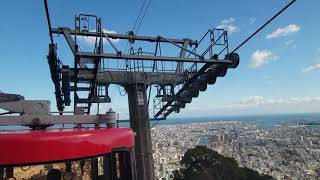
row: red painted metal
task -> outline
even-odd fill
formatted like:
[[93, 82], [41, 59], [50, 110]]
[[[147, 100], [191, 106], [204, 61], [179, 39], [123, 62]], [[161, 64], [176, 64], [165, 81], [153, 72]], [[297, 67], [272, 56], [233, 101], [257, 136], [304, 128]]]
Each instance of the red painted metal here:
[[113, 148], [118, 148], [123, 147], [130, 148], [134, 147], [134, 135], [131, 129], [127, 128], [113, 128], [111, 129], [67, 129], [45, 130], [35, 130], [13, 131], [6, 131], [0, 132], [0, 165], [39, 163], [43, 162], [58, 161], [70, 159], [76, 159], [109, 153], [110, 153]]

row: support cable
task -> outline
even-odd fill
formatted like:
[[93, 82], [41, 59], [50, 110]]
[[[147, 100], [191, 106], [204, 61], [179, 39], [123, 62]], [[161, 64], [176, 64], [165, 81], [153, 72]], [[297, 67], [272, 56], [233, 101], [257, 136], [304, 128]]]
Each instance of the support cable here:
[[146, 14], [148, 10], [152, 0], [149, 0], [148, 4], [145, 11], [144, 12], [144, 13], [138, 26], [136, 30], [135, 34], [137, 34], [143, 21]]
[[[138, 15], [132, 28], [131, 31], [134, 31], [138, 22], [138, 20], [139, 20], [143, 9], [145, 5], [146, 0], [143, 0], [143, 2], [140, 8]], [[125, 52], [124, 50], [125, 54], [127, 53], [127, 49], [129, 44], [129, 42], [128, 40], [125, 48]], [[129, 49], [133, 46], [131, 45], [130, 45]]]
[[234, 49], [231, 53], [234, 53], [236, 51], [246, 43], [258, 33], [270, 23], [281, 14], [295, 2], [296, 2], [296, 0], [292, 0], [292, 1], [276, 14], [271, 18], [263, 25], [256, 31], [250, 36]]
[[[161, 119], [162, 118], [157, 118], [157, 121], [149, 128], [151, 129], [156, 125], [158, 124]], [[148, 105], [149, 103], [151, 90], [151, 86], [150, 85], [150, 90], [149, 94]], [[160, 57], [161, 55], [161, 47], [159, 42], [159, 47]]]
[[49, 34], [51, 42], [51, 44], [54, 44], [52, 33], [52, 31], [50, 17], [49, 13], [47, 0], [44, 0], [45, 9], [46, 13], [47, 21], [49, 30]]
[[[150, 83], [148, 98], [148, 102], [147, 103], [149, 108], [150, 100], [152, 86]], [[155, 57], [157, 55], [159, 42], [157, 42], [156, 45], [156, 47], [154, 55]], [[152, 69], [152, 72], [154, 72], [155, 68], [156, 62], [154, 61]]]
[[134, 30], [141, 15], [143, 8], [145, 5], [146, 0], [143, 0], [143, 3], [139, 11], [139, 13], [136, 20], [135, 21], [134, 25], [132, 29], [132, 32]]
[[[150, 5], [152, 0], [149, 0], [148, 4], [147, 5], [143, 15], [136, 30], [134, 34], [137, 35], [141, 25], [144, 19], [144, 17], [145, 17]], [[139, 16], [138, 16], [135, 24], [132, 30], [133, 31], [136, 26], [137, 21], [139, 17]], [[125, 53], [127, 52], [128, 42], [125, 49]], [[144, 0], [143, 5], [140, 10], [142, 10], [145, 3], [145, 0]], [[131, 43], [129, 49], [133, 46], [132, 45]], [[138, 14], [140, 15], [140, 13]]]

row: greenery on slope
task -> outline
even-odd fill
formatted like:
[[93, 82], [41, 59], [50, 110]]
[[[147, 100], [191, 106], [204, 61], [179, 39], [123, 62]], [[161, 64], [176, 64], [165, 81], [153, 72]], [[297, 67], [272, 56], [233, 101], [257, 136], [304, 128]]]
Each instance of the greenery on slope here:
[[174, 180], [235, 180], [267, 180], [274, 179], [270, 176], [266, 175], [260, 175], [258, 172], [248, 168], [243, 168], [239, 167], [237, 163], [233, 158], [225, 157], [219, 154], [215, 151], [203, 146], [198, 146], [194, 148], [187, 151], [181, 161], [182, 168], [173, 172], [174, 176]]

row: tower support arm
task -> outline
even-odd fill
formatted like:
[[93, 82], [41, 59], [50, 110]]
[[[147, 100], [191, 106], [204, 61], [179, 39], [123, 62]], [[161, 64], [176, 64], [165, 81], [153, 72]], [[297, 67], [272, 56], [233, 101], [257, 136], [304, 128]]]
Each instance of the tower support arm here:
[[[97, 83], [100, 84], [115, 84], [126, 85], [139, 83], [143, 83], [147, 85], [156, 84], [161, 84], [165, 85], [170, 84], [179, 84], [183, 83], [185, 79], [185, 75], [181, 73], [169, 72], [137, 72], [115, 71], [100, 71], [96, 78], [97, 78]], [[78, 78], [89, 83], [90, 81], [93, 77], [92, 73], [88, 70], [84, 69], [84, 70], [80, 69], [79, 72]], [[75, 77], [74, 74], [74, 68], [70, 68], [69, 73], [72, 82], [73, 82]]]
[[[159, 39], [159, 37], [141, 36], [130, 35], [122, 34], [109, 33], [105, 33], [105, 35], [112, 39], [116, 39], [133, 40], [141, 41], [156, 42], [167, 42], [167, 40], [179, 44], [183, 44], [185, 40], [181, 39], [177, 39], [169, 38], [163, 39]], [[87, 32], [81, 31], [70, 30], [70, 34], [73, 35], [77, 34], [78, 35], [83, 36], [100, 37], [100, 33], [94, 32]], [[54, 34], [63, 34], [63, 28], [52, 28], [51, 32]], [[194, 45], [197, 46], [198, 44], [199, 43], [195, 40], [190, 40], [190, 45]]]
[[139, 180], [154, 180], [154, 171], [152, 151], [152, 145], [151, 136], [150, 125], [146, 92], [146, 86], [143, 84], [137, 84], [132, 86], [126, 86], [125, 88], [128, 94], [129, 109], [130, 119], [130, 126], [136, 134], [135, 140], [136, 144], [135, 149], [137, 174], [139, 175]]
[[69, 29], [63, 28], [62, 27], [62, 31], [65, 38], [69, 46], [73, 53], [74, 55], [76, 51], [75, 50], [75, 41], [72, 39], [71, 34]]
[[169, 39], [165, 38], [161, 36], [157, 36], [160, 38], [158, 39], [165, 40], [167, 42], [168, 42], [181, 49], [182, 50], [189, 52], [189, 53], [194, 55], [200, 58], [201, 59], [205, 58], [203, 56], [196, 53], [192, 51], [187, 49], [187, 47], [183, 46], [180, 45], [174, 42]]
[[102, 32], [103, 34], [107, 39], [110, 44], [114, 49], [117, 53], [118, 54], [122, 52], [118, 50], [114, 44], [110, 39], [108, 35], [104, 32]]
[[222, 64], [230, 64], [233, 62], [229, 60], [204, 59], [194, 58], [180, 57], [160, 56], [137, 55], [123, 54], [103, 53], [80, 52], [77, 52], [75, 55], [80, 57], [89, 58], [99, 57], [102, 58], [115, 59], [134, 60], [140, 60], [159, 61], [170, 61], [192, 62], [203, 63]]

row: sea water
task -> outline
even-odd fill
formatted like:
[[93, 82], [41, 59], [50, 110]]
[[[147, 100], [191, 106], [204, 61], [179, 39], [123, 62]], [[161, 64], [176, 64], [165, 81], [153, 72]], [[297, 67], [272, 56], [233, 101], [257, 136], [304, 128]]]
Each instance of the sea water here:
[[[280, 125], [293, 124], [309, 122], [320, 122], [320, 113], [303, 113], [299, 114], [288, 114], [266, 115], [259, 115], [237, 116], [222, 116], [218, 117], [218, 116], [199, 117], [169, 118], [166, 120], [161, 121], [157, 124], [176, 124], [197, 123], [207, 122], [224, 121], [239, 121], [252, 122], [256, 123], [258, 129], [259, 128], [271, 128]], [[311, 126], [315, 128], [319, 126], [315, 126]], [[155, 122], [151, 122], [151, 126], [153, 123]]]

